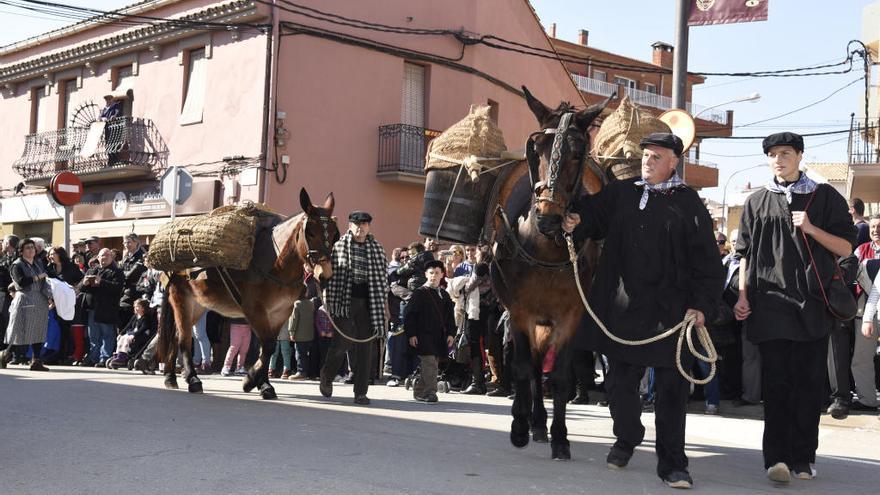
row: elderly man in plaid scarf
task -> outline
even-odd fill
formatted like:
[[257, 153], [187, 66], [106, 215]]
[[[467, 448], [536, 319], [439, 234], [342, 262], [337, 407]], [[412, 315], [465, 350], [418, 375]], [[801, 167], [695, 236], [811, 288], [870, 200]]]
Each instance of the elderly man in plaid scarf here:
[[371, 366], [371, 354], [375, 344], [371, 341], [360, 342], [375, 335], [384, 336], [388, 319], [386, 272], [388, 264], [383, 247], [370, 233], [372, 217], [364, 211], [354, 211], [349, 216], [349, 230], [334, 245], [331, 262], [333, 275], [329, 282], [325, 299], [328, 310], [340, 332], [335, 332], [320, 374], [319, 390], [324, 397], [331, 397], [333, 389], [333, 380], [346, 352], [353, 348], [354, 404], [367, 405], [371, 402], [367, 397]]

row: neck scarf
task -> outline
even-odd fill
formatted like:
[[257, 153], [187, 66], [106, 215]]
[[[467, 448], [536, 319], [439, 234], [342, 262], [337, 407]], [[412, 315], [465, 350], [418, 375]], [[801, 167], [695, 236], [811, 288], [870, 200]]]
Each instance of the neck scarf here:
[[639, 209], [643, 211], [647, 204], [650, 192], [666, 192], [678, 187], [683, 187], [685, 185], [681, 178], [677, 175], [677, 172], [673, 172], [672, 176], [667, 180], [657, 184], [651, 184], [642, 179], [635, 182], [635, 186], [643, 186], [643, 192], [639, 204]]
[[778, 183], [775, 177], [770, 180], [766, 187], [771, 192], [781, 194], [785, 194], [788, 205], [792, 203], [792, 193], [803, 194], [809, 194], [816, 190], [818, 184], [807, 176], [807, 174], [801, 172], [797, 181], [784, 185]]

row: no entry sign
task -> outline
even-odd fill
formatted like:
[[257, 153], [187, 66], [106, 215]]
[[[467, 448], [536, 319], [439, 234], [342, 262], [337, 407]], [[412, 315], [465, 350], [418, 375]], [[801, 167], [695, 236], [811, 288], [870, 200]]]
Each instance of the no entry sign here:
[[80, 179], [74, 174], [70, 172], [61, 172], [51, 179], [49, 189], [54, 200], [58, 203], [64, 206], [73, 206], [79, 202], [83, 193], [83, 185]]

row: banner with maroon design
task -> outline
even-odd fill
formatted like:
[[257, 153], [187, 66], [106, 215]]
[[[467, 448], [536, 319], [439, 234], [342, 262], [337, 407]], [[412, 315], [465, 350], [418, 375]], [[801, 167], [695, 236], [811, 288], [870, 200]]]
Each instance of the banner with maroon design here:
[[691, 0], [690, 14], [688, 20], [688, 26], [738, 23], [764, 21], [768, 19], [768, 6], [769, 0]]

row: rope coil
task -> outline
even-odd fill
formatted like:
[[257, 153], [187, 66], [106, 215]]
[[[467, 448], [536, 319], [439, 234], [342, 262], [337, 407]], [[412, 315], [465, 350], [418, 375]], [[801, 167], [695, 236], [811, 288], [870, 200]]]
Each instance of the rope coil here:
[[[678, 333], [675, 358], [676, 367], [682, 376], [689, 382], [696, 385], [704, 385], [710, 382], [715, 376], [718, 356], [707, 330], [704, 326], [696, 326], [696, 316], [692, 314], [687, 314], [681, 323], [659, 334], [649, 338], [640, 340], [626, 340], [612, 334], [594, 312], [587, 300], [580, 281], [577, 257], [571, 233], [566, 233], [565, 237], [574, 272], [574, 277], [579, 294], [586, 310], [596, 324], [608, 338], [619, 344], [631, 346], [647, 345], [661, 340]], [[684, 370], [681, 361], [682, 348], [685, 340], [692, 355], [698, 359], [710, 364], [710, 371], [707, 377], [703, 379], [697, 379]], [[694, 346], [693, 337], [693, 330], [696, 329], [698, 341], [706, 351], [705, 355], [701, 354]]]

